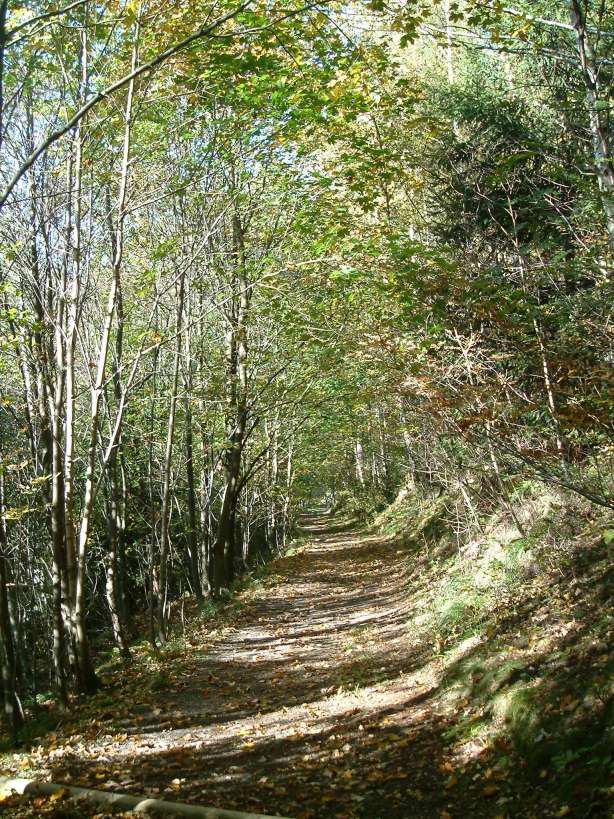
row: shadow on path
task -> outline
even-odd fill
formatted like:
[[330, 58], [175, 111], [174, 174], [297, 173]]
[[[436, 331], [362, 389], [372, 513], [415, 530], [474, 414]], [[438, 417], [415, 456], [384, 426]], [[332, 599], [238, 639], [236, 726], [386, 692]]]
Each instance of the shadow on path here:
[[186, 801], [309, 819], [320, 817], [363, 817], [370, 819], [402, 817], [438, 817], [446, 808], [445, 773], [440, 767], [446, 719], [431, 708], [428, 701], [437, 685], [423, 646], [413, 645], [408, 631], [406, 555], [381, 538], [351, 530], [329, 518], [309, 518], [302, 523], [310, 539], [297, 552], [274, 561], [262, 586], [243, 595], [244, 607], [211, 647], [195, 650], [193, 671], [187, 676], [171, 679], [170, 689], [153, 694], [150, 704], [131, 707], [122, 723], [122, 735], [101, 736], [95, 743], [50, 757], [52, 779]]

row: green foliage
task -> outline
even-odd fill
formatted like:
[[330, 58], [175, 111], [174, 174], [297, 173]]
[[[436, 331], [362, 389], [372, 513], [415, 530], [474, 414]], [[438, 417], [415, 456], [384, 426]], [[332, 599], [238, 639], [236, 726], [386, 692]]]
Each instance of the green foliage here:
[[473, 575], [461, 570], [456, 573], [451, 574], [445, 585], [440, 589], [434, 607], [434, 627], [444, 641], [452, 637], [458, 639], [479, 632], [486, 619], [488, 610], [489, 596], [476, 586]]
[[[595, 151], [595, 115], [608, 142], [608, 42], [594, 30], [614, 28], [611, 9], [590, 10], [587, 30], [599, 65], [593, 106], [570, 28], [548, 24], [563, 10], [555, 4], [417, 3], [364, 2], [323, 8], [258, 0], [241, 11], [225, 0], [214, 11], [231, 14], [221, 29], [111, 94], [94, 95], [161, 51], [198, 31], [211, 8], [184, 2], [155, 2], [140, 19], [138, 3], [79, 5], [24, 33], [5, 53], [2, 175], [5, 185], [42, 135], [68, 121], [87, 97], [94, 108], [28, 168], [0, 214], [0, 284], [2, 543], [19, 647], [26, 656], [21, 684], [26, 699], [55, 649], [71, 683], [77, 679], [67, 653], [54, 642], [54, 572], [68, 589], [72, 531], [84, 533], [78, 568], [86, 600], [78, 607], [96, 650], [109, 639], [111, 620], [106, 590], [116, 594], [120, 618], [144, 632], [159, 593], [174, 606], [224, 568], [217, 600], [202, 604], [201, 619], [217, 618], [238, 605], [233, 593], [259, 580], [252, 568], [283, 549], [301, 511], [318, 502], [394, 534], [416, 560], [445, 563], [466, 532], [489, 524], [497, 507], [519, 512], [498, 544], [502, 551], [477, 580], [459, 558], [439, 587], [430, 622], [445, 646], [481, 632], [496, 594], [516, 594], [531, 574], [573, 554], [574, 529], [552, 545], [559, 520], [535, 526], [521, 516], [536, 487], [548, 482], [612, 511], [612, 255]], [[9, 27], [48, 9], [44, 2], [9, 8]], [[614, 542], [610, 519], [603, 519], [596, 537], [606, 548]], [[224, 498], [230, 498], [229, 536], [220, 524]], [[222, 561], [217, 538], [234, 539]]]
[[603, 536], [603, 541], [606, 546], [611, 546], [614, 542], [614, 529], [606, 529], [603, 533], [602, 538]]

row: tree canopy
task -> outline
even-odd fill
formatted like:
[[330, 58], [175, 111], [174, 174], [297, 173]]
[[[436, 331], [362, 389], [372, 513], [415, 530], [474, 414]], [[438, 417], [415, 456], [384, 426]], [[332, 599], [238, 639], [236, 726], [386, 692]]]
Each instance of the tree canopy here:
[[301, 511], [319, 502], [346, 503], [363, 512], [382, 508], [406, 484], [462, 490], [470, 515], [479, 496], [492, 492], [510, 506], [510, 485], [523, 476], [561, 487], [612, 511], [612, 468], [614, 180], [612, 120], [614, 9], [610, 4], [575, 0], [521, 0], [513, 7], [470, 0], [314, 2], [263, 0], [79, 0], [62, 5], [44, 0], [1, 0], [0, 15], [0, 625], [3, 702], [8, 723], [16, 736], [24, 718], [23, 701], [45, 680], [61, 700], [97, 689], [93, 658], [102, 633], [126, 655], [138, 621], [156, 645], [167, 640], [172, 602], [186, 594], [220, 599], [247, 567], [281, 550]]

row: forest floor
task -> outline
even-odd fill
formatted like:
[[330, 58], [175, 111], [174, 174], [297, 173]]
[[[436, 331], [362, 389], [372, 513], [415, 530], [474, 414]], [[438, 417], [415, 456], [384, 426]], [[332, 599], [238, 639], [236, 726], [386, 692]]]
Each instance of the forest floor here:
[[[104, 671], [105, 688], [38, 741], [28, 753], [14, 755], [5, 770], [58, 782], [157, 798], [304, 819], [366, 819], [575, 816], [574, 805], [560, 802], [549, 787], [527, 790], [526, 782], [510, 761], [508, 744], [468, 739], [461, 751], [452, 739], [460, 715], [472, 709], [469, 699], [443, 686], [446, 670], [441, 651], [413, 625], [420, 617], [426, 577], [409, 564], [407, 551], [389, 538], [349, 528], [341, 521], [320, 517], [304, 521], [304, 537], [214, 617], [204, 618], [188, 611], [183, 635], [156, 656], [142, 644], [128, 666], [118, 659]], [[39, 813], [15, 807], [11, 816], [67, 815], [39, 800]]]

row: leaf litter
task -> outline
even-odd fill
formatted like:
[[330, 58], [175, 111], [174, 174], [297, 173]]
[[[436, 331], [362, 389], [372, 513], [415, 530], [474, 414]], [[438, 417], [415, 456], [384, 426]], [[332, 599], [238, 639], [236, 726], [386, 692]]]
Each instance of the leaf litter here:
[[[330, 532], [318, 521], [311, 521], [311, 539], [272, 564], [263, 580], [239, 594], [240, 606], [228, 604], [214, 620], [201, 618], [192, 610], [185, 633], [158, 653], [141, 644], [131, 665], [117, 664], [105, 672], [105, 688], [30, 750], [4, 761], [5, 770], [69, 784], [185, 802], [306, 819], [392, 819], [406, 817], [530, 817], [574, 815], [572, 806], [558, 802], [548, 790], [528, 796], [522, 779], [514, 776], [513, 750], [503, 736], [476, 735], [460, 747], [455, 735], [460, 720], [480, 722], [483, 712], [471, 698], [454, 695], [443, 684], [448, 670], [439, 645], [416, 627], [412, 614], [425, 591], [410, 570], [406, 552], [390, 539], [362, 531]], [[35, 814], [6, 803], [9, 815], [105, 816], [101, 813], [54, 814], [54, 802], [46, 800]], [[573, 710], [577, 705], [572, 696], [560, 700], [561, 709]], [[545, 770], [544, 785], [553, 776]]]

